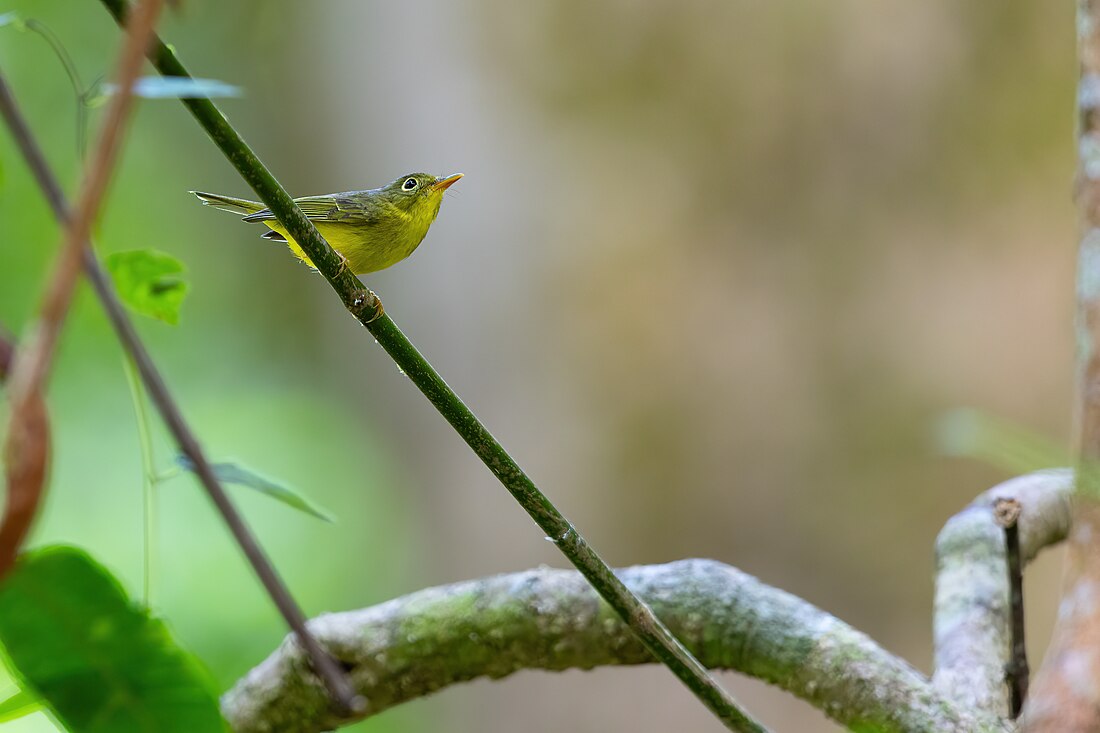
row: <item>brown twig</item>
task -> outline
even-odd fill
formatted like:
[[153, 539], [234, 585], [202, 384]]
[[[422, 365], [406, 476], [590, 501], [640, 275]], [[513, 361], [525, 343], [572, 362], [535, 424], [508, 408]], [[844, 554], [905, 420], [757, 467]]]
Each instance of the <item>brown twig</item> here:
[[933, 683], [937, 691], [964, 708], [1007, 717], [1012, 698], [1005, 682], [1006, 651], [1012, 647], [1012, 614], [1008, 603], [1011, 592], [1006, 565], [1004, 530], [995, 523], [993, 508], [1000, 498], [1019, 500], [1022, 512], [1017, 524], [1021, 563], [1031, 562], [1042, 549], [1062, 542], [1069, 533], [1071, 499], [1076, 478], [1070, 470], [1047, 470], [1016, 477], [985, 491], [969, 505], [949, 519], [936, 539], [936, 574], [933, 621], [935, 651]]
[[50, 431], [47, 411], [40, 392], [35, 391], [25, 397], [20, 407], [19, 419], [12, 421], [4, 448], [5, 462], [4, 478], [7, 487], [3, 518], [0, 522], [0, 577], [4, 576], [14, 564], [20, 548], [29, 532], [41, 501], [45, 486], [51, 448]]
[[[7, 487], [3, 518], [0, 522], [0, 578], [11, 567], [37, 513], [44, 487], [50, 452], [50, 432], [46, 407], [38, 392], [24, 406], [24, 418], [16, 428], [18, 432], [11, 437], [14, 448], [6, 461], [5, 480]], [[0, 380], [5, 380], [15, 356], [14, 338], [0, 326]]]
[[11, 412], [7, 437], [4, 447], [7, 500], [3, 522], [0, 526], [0, 577], [10, 568], [33, 519], [44, 487], [49, 455], [49, 431], [43, 395], [43, 388], [59, 335], [71, 302], [79, 273], [82, 249], [114, 168], [132, 101], [131, 88], [140, 71], [161, 5], [160, 0], [143, 0], [135, 12], [121, 53], [117, 75], [119, 90], [108, 108], [102, 132], [84, 178], [77, 208], [66, 229], [57, 261], [46, 289], [38, 320], [14, 358], [7, 381]]
[[2, 326], [0, 326], [0, 380], [5, 379], [14, 356], [14, 337]]
[[[346, 676], [305, 627], [305, 617], [212, 472], [210, 465], [133, 326], [112, 285], [86, 240], [83, 249], [83, 266], [88, 279], [105, 310], [123, 346], [134, 360], [145, 387], [173, 436], [180, 451], [192, 460], [197, 475], [279, 611], [298, 638], [317, 672], [340, 707], [351, 713], [358, 712], [364, 703], [354, 692]], [[0, 111], [59, 222], [67, 222], [69, 209], [60, 185], [50, 169], [4, 79], [0, 74]]]
[[994, 505], [994, 517], [997, 524], [1004, 530], [1007, 573], [1009, 581], [1009, 603], [1011, 623], [1011, 646], [1009, 659], [1005, 665], [1005, 674], [1010, 690], [1010, 712], [1013, 719], [1018, 718], [1027, 695], [1030, 673], [1026, 652], [1022, 582], [1022, 567], [1018, 523], [1022, 508], [1020, 502], [1013, 498], [1000, 498]]

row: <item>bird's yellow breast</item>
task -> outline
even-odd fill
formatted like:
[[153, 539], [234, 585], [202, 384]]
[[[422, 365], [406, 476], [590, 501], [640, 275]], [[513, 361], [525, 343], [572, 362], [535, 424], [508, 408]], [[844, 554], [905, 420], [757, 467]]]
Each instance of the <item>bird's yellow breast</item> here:
[[[424, 239], [440, 208], [441, 195], [423, 206], [414, 207], [410, 213], [396, 208], [378, 221], [363, 223], [313, 221], [320, 233], [334, 249], [346, 258], [353, 273], [366, 274], [389, 267], [408, 257]], [[264, 221], [268, 227], [283, 236], [292, 252], [311, 268], [313, 264], [298, 244], [276, 220]]]

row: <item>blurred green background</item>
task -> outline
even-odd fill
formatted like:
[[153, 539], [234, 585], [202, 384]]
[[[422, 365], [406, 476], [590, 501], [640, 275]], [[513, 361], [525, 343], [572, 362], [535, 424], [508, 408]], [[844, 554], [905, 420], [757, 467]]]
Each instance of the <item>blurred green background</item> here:
[[[188, 0], [162, 27], [193, 73], [243, 86], [247, 96], [220, 106], [294, 195], [378, 186], [408, 171], [465, 172], [421, 249], [403, 265], [367, 278], [397, 322], [610, 562], [623, 565], [706, 555], [736, 565], [843, 618], [928, 671], [933, 538], [944, 520], [1004, 475], [936, 454], [932, 426], [945, 409], [970, 404], [1065, 440], [1072, 406], [1074, 16], [1072, 3], [1004, 2], [673, 2], [548, 0], [393, 3]], [[103, 252], [155, 246], [186, 261], [193, 287], [179, 328], [143, 320], [141, 331], [209, 451], [288, 481], [339, 516], [333, 527], [238, 490], [234, 495], [308, 614], [365, 606], [428, 585], [564, 561], [315, 275], [231, 216], [201, 208], [186, 190], [250, 193], [176, 101], [141, 102], [96, 238]], [[49, 496], [33, 540], [84, 545], [139, 594], [141, 573], [140, 456], [119, 348], [86, 287], [77, 300], [49, 391], [57, 443]], [[367, 720], [361, 731], [722, 730], [664, 669], [649, 668], [554, 675], [533, 673], [460, 687]], [[267, 655], [285, 631], [197, 485], [182, 477], [160, 488], [153, 603], [224, 688]], [[0, 134], [0, 323], [19, 331], [33, 312], [59, 233], [6, 134]], [[76, 100], [58, 62], [39, 37], [0, 27], [0, 63], [65, 182], [77, 182]], [[47, 22], [74, 56], [86, 83], [111, 72], [120, 35], [96, 1], [11, 0], [0, 7]], [[777, 730], [836, 731], [812, 708], [753, 681], [723, 675], [748, 708]], [[1058, 554], [1048, 553], [1027, 577], [1033, 667], [1044, 647], [1057, 601]], [[4, 730], [53, 730], [39, 715]], [[158, 464], [171, 461], [171, 447], [158, 431]]]

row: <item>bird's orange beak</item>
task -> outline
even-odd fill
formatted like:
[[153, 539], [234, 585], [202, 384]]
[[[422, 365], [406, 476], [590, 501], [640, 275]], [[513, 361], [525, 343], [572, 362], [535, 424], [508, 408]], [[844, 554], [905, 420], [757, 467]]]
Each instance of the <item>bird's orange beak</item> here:
[[440, 192], [444, 191], [465, 175], [461, 173], [457, 173], [447, 177], [440, 179], [432, 185], [433, 190], [440, 191]]

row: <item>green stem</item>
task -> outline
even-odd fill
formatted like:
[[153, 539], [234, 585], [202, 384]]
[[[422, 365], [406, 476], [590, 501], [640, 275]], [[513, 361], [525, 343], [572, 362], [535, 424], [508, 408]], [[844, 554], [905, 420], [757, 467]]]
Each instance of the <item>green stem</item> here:
[[143, 602], [146, 607], [151, 607], [151, 584], [155, 518], [154, 493], [154, 485], [159, 480], [154, 470], [154, 461], [151, 431], [145, 404], [145, 396], [141, 386], [136, 364], [128, 354], [124, 359], [125, 371], [130, 389], [137, 425], [142, 463], [143, 505]]
[[[490, 433], [385, 313], [379, 300], [343, 264], [342, 258], [331, 248], [211, 100], [200, 98], [181, 100], [234, 167], [278, 219], [341, 298], [348, 310], [361, 322], [568, 559], [627, 624], [650, 652], [676, 675], [730, 730], [758, 732], [766, 730], [740, 709], [731, 695], [719, 686], [704, 666], [680, 643], [642, 600], [629, 590]], [[164, 76], [187, 77], [191, 76], [171, 49], [156, 37], [148, 54], [156, 69]], [[127, 0], [100, 0], [121, 25], [128, 11]]]

